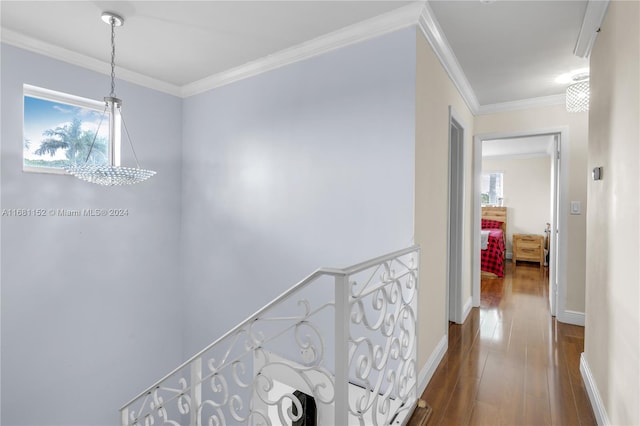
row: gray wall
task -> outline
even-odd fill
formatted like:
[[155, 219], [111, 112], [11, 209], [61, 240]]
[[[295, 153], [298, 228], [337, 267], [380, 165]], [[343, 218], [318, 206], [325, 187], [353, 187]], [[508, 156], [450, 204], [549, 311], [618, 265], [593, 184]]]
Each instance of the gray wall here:
[[326, 54], [217, 89], [185, 100], [183, 114], [183, 238], [182, 242], [185, 319], [185, 355], [191, 355], [317, 268], [323, 266], [343, 267], [411, 244], [413, 236], [414, 152], [415, 129], [415, 28], [410, 28]]
[[[69, 176], [22, 172], [22, 84], [26, 83], [89, 98], [100, 99], [109, 92], [108, 77], [2, 44], [1, 54], [1, 204], [2, 209], [29, 208], [59, 209], [114, 208], [128, 209], [127, 217], [1, 217], [1, 247], [2, 425], [111, 425], [118, 422], [117, 408], [178, 363], [181, 355], [178, 291], [178, 253], [180, 205], [181, 99], [118, 81], [118, 95], [124, 99], [123, 110], [141, 165], [158, 171], [158, 175], [147, 182], [133, 187], [105, 188], [83, 182]], [[123, 146], [123, 165], [133, 164], [128, 146]]]
[[[25, 218], [1, 217], [2, 425], [108, 425], [116, 423], [120, 405], [319, 266], [344, 266], [409, 245], [413, 240], [415, 105], [415, 29], [411, 28], [329, 53], [184, 100], [118, 81], [118, 95], [124, 99], [124, 113], [142, 166], [157, 170], [159, 175], [136, 187], [102, 188], [65, 176], [22, 172], [22, 83], [101, 100], [108, 90], [108, 77], [2, 44], [2, 97], [1, 170], [2, 208], [128, 208], [129, 216], [122, 218], [66, 217]], [[130, 152], [123, 146], [123, 164], [131, 164]]]

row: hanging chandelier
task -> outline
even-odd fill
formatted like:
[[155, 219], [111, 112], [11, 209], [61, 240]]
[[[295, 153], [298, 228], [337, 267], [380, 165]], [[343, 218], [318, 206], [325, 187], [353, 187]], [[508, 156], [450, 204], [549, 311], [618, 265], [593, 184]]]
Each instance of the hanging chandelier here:
[[568, 86], [566, 92], [566, 108], [568, 112], [583, 112], [589, 110], [589, 101], [590, 95], [589, 76], [588, 72], [574, 76], [573, 79], [574, 83]]
[[[115, 27], [124, 25], [124, 19], [118, 15], [110, 12], [104, 12], [101, 19], [111, 27], [111, 90], [109, 96], [104, 97], [105, 107], [99, 124], [90, 147], [85, 163], [80, 165], [71, 165], [65, 169], [68, 173], [80, 179], [88, 182], [106, 186], [128, 185], [142, 182], [155, 175], [155, 171], [141, 169], [128, 131], [121, 111], [122, 100], [116, 97], [115, 90]], [[109, 112], [109, 164], [103, 165], [95, 165], [87, 163], [96, 140], [102, 122], [107, 111]], [[136, 163], [136, 168], [120, 166], [120, 154], [122, 129], [124, 129]]]

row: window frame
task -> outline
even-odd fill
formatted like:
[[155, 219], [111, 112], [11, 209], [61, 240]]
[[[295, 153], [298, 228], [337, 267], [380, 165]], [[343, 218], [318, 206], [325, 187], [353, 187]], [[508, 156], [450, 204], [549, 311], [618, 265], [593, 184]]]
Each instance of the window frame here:
[[[26, 115], [25, 102], [26, 97], [34, 98], [43, 100], [96, 111], [101, 114], [105, 113], [99, 130], [106, 129], [107, 133], [110, 131], [110, 113], [108, 109], [105, 110], [105, 102], [78, 96], [57, 91], [27, 84], [23, 84], [22, 109], [23, 116], [22, 143], [26, 139], [25, 124]], [[61, 167], [31, 166], [25, 164], [24, 146], [23, 144], [22, 157], [22, 171], [32, 173], [44, 173], [68, 175], [67, 171]], [[108, 163], [111, 156], [109, 142], [107, 146], [106, 158]], [[110, 138], [109, 133], [106, 138]]]
[[[481, 177], [480, 192], [481, 206], [503, 206], [504, 203], [499, 201], [504, 199], [504, 171], [481, 171]], [[482, 181], [483, 183], [485, 176], [488, 176], [490, 181], [490, 175], [500, 175], [500, 184], [501, 194], [496, 194], [496, 198], [495, 203], [491, 203], [491, 187], [488, 193], [489, 199], [487, 203], [482, 202], [482, 196], [486, 193], [482, 191], [483, 187]]]

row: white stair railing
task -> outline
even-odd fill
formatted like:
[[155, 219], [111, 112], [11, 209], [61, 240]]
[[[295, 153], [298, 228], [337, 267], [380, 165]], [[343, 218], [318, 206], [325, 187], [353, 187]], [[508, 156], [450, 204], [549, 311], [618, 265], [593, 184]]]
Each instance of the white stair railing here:
[[417, 315], [419, 247], [414, 246], [343, 269], [319, 269], [297, 284], [126, 404], [120, 409], [122, 426], [181, 425], [290, 425], [303, 415], [302, 399], [292, 393], [297, 390], [313, 397], [316, 407], [317, 425], [383, 425], [407, 423], [417, 400]]

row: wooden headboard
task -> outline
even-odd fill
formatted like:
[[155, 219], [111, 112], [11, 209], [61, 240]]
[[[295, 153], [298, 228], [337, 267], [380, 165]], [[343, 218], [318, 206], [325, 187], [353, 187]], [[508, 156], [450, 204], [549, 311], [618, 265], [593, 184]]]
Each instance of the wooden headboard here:
[[507, 227], [507, 207], [494, 207], [484, 206], [480, 209], [482, 209], [482, 216], [481, 214], [482, 219], [494, 220], [502, 222], [502, 226], [503, 234], [506, 239]]

